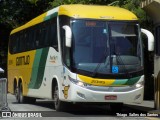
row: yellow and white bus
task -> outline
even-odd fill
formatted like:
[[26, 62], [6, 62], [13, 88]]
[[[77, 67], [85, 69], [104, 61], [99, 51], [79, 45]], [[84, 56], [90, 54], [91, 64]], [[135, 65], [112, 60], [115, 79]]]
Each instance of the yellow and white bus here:
[[[141, 37], [141, 30], [136, 16], [129, 11], [121, 8], [109, 6], [76, 5], [61, 5], [37, 17], [25, 24], [13, 30], [10, 35], [8, 55], [8, 88], [10, 93], [15, 94], [18, 102], [20, 103], [29, 101], [33, 102], [37, 98], [42, 98], [53, 99], [55, 104], [55, 108], [57, 111], [62, 110], [67, 102], [72, 102], [77, 103], [81, 102], [85, 103], [89, 102], [96, 103], [115, 103], [110, 105], [113, 110], [117, 105], [122, 106], [123, 103], [130, 102], [141, 103], [143, 99], [144, 87], [144, 77], [143, 70], [144, 72], [143, 59], [143, 49]], [[147, 33], [150, 37], [150, 32], [143, 29], [142, 32]], [[149, 48], [152, 49], [153, 45]]]

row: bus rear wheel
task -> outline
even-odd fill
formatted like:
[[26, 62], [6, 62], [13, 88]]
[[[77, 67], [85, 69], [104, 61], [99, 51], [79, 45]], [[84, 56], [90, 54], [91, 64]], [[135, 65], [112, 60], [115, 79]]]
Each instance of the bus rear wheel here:
[[25, 103], [26, 102], [26, 98], [27, 97], [23, 96], [23, 87], [21, 82], [18, 87], [17, 92], [16, 98], [18, 103]]
[[17, 91], [15, 93], [16, 99], [18, 103], [31, 103], [31, 104], [36, 102], [36, 98], [29, 97], [25, 96], [23, 96], [23, 87], [21, 82], [15, 91]]
[[20, 83], [17, 89], [17, 95], [16, 96], [18, 104], [19, 103], [23, 103], [24, 101], [23, 94], [23, 90], [22, 83]]

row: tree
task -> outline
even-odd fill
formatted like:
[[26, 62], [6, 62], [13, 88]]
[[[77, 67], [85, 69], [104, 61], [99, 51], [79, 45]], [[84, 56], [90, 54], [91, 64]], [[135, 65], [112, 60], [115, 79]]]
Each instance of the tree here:
[[136, 15], [139, 19], [139, 21], [142, 27], [143, 26], [145, 28], [150, 29], [148, 30], [152, 30], [153, 27], [152, 22], [148, 16], [147, 16], [145, 12], [140, 6], [140, 4], [142, 0], [119, 0], [119, 6], [129, 10], [135, 14], [136, 14]]
[[51, 8], [50, 2], [53, 0], [1, 0], [0, 3], [0, 8], [1, 6], [0, 13], [0, 23], [11, 25], [13, 28], [17, 27], [27, 22], [37, 16], [41, 14], [46, 11], [50, 6]]
[[102, 5], [106, 5], [110, 3], [116, 1], [114, 0], [53, 0], [55, 1], [51, 2], [51, 5], [54, 7], [56, 7], [60, 5], [67, 4], [93, 4]]

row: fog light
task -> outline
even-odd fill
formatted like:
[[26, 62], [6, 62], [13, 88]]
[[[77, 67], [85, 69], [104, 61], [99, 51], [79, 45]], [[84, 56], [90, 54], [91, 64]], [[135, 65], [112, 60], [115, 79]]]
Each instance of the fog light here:
[[85, 95], [79, 92], [77, 92], [77, 95], [82, 98], [85, 99]]
[[140, 98], [141, 96], [141, 94], [137, 95], [136, 96], [134, 99], [135, 100]]

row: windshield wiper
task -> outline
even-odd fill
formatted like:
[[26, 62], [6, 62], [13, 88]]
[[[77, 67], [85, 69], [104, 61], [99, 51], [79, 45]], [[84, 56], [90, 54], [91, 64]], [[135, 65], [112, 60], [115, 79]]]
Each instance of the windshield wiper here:
[[121, 63], [118, 65], [122, 65], [123, 67], [123, 69], [126, 73], [129, 78], [130, 75], [122, 59], [120, 54], [118, 54], [115, 52], [113, 53], [116, 55], [117, 65], [119, 64], [117, 63]]
[[[123, 69], [123, 71], [124, 69], [128, 76], [129, 73], [121, 57], [120, 53], [117, 53], [117, 47], [115, 42], [114, 40], [113, 45], [112, 43], [114, 50], [113, 48], [114, 52], [113, 50], [113, 55], [117, 56], [116, 57], [117, 65], [122, 65]], [[110, 55], [111, 59], [110, 58], [111, 64], [111, 71], [113, 74], [112, 69], [113, 63], [113, 59], [112, 55]], [[119, 63], [121, 64], [118, 64]]]
[[107, 46], [104, 53], [104, 58], [102, 55], [102, 57], [99, 63], [98, 63], [91, 76], [94, 77], [95, 77], [97, 72], [99, 68], [103, 62], [105, 59], [106, 61], [107, 53]]

